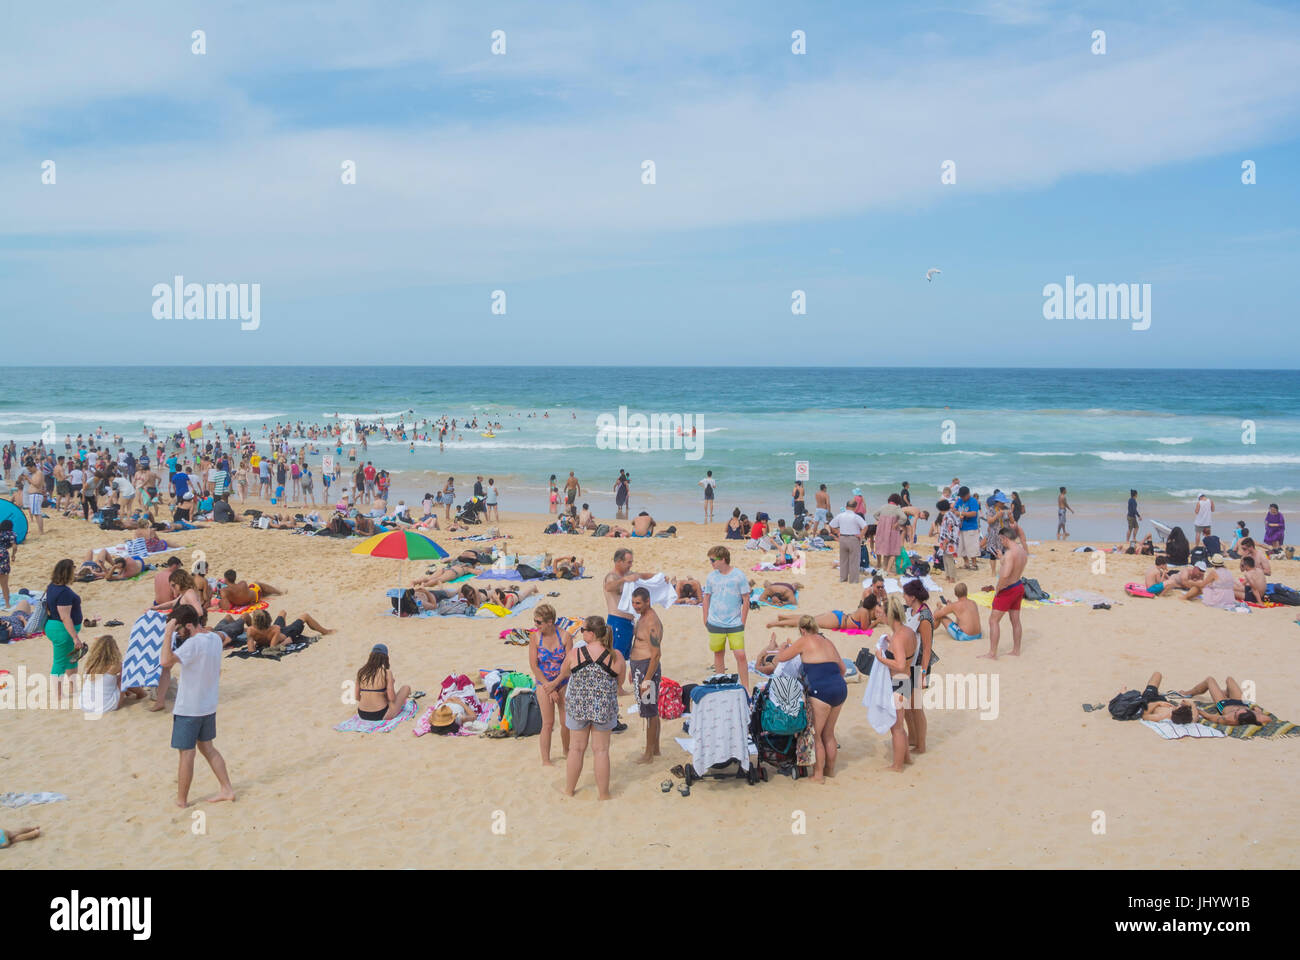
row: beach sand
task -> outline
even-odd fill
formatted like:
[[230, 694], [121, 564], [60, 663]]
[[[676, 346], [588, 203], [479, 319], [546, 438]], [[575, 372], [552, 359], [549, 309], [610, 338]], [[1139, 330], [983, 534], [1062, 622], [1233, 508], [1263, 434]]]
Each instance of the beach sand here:
[[[983, 720], [975, 709], [929, 710], [929, 750], [901, 775], [888, 771], [889, 745], [866, 724], [862, 683], [852, 683], [838, 726], [841, 753], [835, 777], [823, 785], [780, 777], [750, 788], [742, 780], [696, 784], [688, 798], [659, 790], [671, 766], [689, 759], [674, 742], [681, 721], [664, 722], [662, 764], [636, 765], [644, 741], [638, 719], [612, 741], [612, 801], [597, 802], [590, 754], [575, 798], [562, 797], [564, 771], [557, 731], [551, 768], [541, 768], [537, 740], [412, 736], [411, 721], [382, 736], [334, 732], [353, 710], [341, 700], [373, 642], [388, 643], [397, 680], [435, 695], [444, 676], [499, 665], [527, 670], [527, 649], [502, 643], [501, 629], [531, 625], [531, 615], [503, 620], [395, 620], [383, 616], [401, 564], [349, 554], [356, 542], [240, 527], [214, 526], [167, 538], [207, 554], [214, 576], [228, 567], [287, 591], [271, 603], [294, 617], [306, 609], [337, 633], [282, 661], [223, 660], [216, 746], [225, 755], [239, 801], [204, 804], [217, 785], [200, 757], [188, 811], [174, 806], [177, 755], [169, 746], [171, 719], [137, 702], [94, 722], [77, 710], [0, 711], [0, 791], [58, 791], [68, 801], [0, 812], [0, 827], [39, 822], [43, 836], [0, 853], [4, 868], [572, 867], [1287, 867], [1300, 863], [1300, 813], [1292, 801], [1300, 741], [1164, 740], [1141, 725], [1082, 710], [1163, 671], [1166, 689], [1188, 686], [1208, 675], [1255, 682], [1258, 701], [1285, 719], [1300, 719], [1300, 634], [1294, 607], [1230, 614], [1173, 598], [1127, 598], [1121, 586], [1141, 576], [1149, 558], [1109, 555], [1107, 574], [1091, 573], [1091, 555], [1070, 553], [1077, 543], [1035, 545], [1026, 573], [1054, 595], [1075, 587], [1099, 590], [1115, 601], [1112, 610], [1048, 606], [1025, 610], [1024, 656], [979, 661], [985, 642], [958, 644], [939, 632], [937, 675], [993, 672], [998, 679], [999, 715]], [[561, 616], [605, 613], [600, 583], [618, 546], [636, 550], [635, 569], [705, 577], [707, 548], [722, 541], [722, 525], [678, 525], [678, 538], [630, 541], [542, 535], [545, 515], [502, 514], [511, 552], [579, 554], [594, 579], [544, 584]], [[11, 586], [42, 589], [56, 560], [125, 539], [77, 520], [56, 518], [20, 548]], [[664, 675], [686, 684], [712, 671], [698, 607], [665, 610]], [[85, 639], [113, 631], [125, 653], [130, 625], [152, 600], [152, 581], [80, 586], [86, 616], [123, 619], [127, 627], [84, 629]], [[855, 606], [858, 590], [838, 582], [833, 552], [810, 553], [800, 612]], [[37, 638], [0, 646], [0, 668], [45, 674], [50, 662], [49, 642]], [[768, 642], [769, 608], [751, 611], [747, 647], [751, 657]], [[1276, 560], [1272, 580], [1300, 583], [1300, 563]], [[869, 638], [832, 634], [843, 655], [851, 659]], [[735, 548], [732, 561], [748, 572], [761, 555]], [[968, 581], [975, 590], [991, 581], [986, 563]], [[462, 546], [445, 533], [433, 535], [449, 550]]]

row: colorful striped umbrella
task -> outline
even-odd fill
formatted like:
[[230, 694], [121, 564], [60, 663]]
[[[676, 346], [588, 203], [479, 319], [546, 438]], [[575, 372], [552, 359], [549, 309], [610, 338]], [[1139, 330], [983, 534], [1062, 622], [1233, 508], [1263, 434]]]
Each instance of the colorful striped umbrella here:
[[[399, 559], [404, 561], [410, 559], [444, 559], [450, 555], [439, 545], [423, 535], [406, 530], [395, 530], [373, 535], [354, 548], [351, 553], [375, 557]], [[399, 605], [402, 588], [399, 581]], [[404, 562], [403, 575], [400, 579], [404, 579]]]
[[408, 530], [393, 530], [374, 535], [352, 549], [352, 553], [376, 557], [399, 559], [445, 559], [450, 555], [432, 539]]

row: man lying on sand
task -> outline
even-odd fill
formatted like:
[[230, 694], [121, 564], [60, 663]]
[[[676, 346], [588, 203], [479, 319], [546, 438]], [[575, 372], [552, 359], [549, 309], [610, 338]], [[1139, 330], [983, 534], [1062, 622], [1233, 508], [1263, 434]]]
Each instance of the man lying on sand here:
[[632, 525], [633, 529], [631, 535], [634, 537], [649, 537], [653, 535], [655, 526], [655, 522], [652, 516], [645, 511], [641, 511], [632, 521]]
[[982, 631], [978, 605], [968, 598], [967, 584], [959, 581], [954, 588], [957, 599], [952, 602], [943, 604], [933, 614], [935, 622], [944, 626], [953, 640], [966, 641], [982, 639]]
[[283, 592], [268, 584], [255, 581], [246, 582], [236, 579], [236, 570], [230, 569], [225, 572], [223, 581], [219, 586], [220, 593], [217, 599], [218, 609], [226, 610], [251, 605], [268, 596], [279, 595]]
[[254, 654], [260, 649], [268, 647], [275, 648], [301, 639], [305, 627], [309, 627], [322, 636], [332, 634], [333, 630], [325, 628], [307, 612], [290, 623], [286, 623], [286, 613], [281, 609], [273, 622], [267, 610], [263, 609], [244, 615], [244, 621], [247, 626], [247, 651]]
[[[1170, 720], [1175, 723], [1190, 723], [1195, 719], [1193, 704], [1175, 704], [1167, 699], [1167, 695], [1159, 693], [1159, 686], [1162, 680], [1161, 672], [1154, 672], [1142, 693], [1143, 705], [1141, 719], [1156, 722]], [[1171, 691], [1171, 695], [1178, 697], [1177, 691]], [[1124, 692], [1129, 688], [1123, 688], [1120, 693]]]
[[675, 588], [677, 595], [677, 604], [699, 605], [702, 603], [702, 591], [698, 580], [689, 577], [679, 578], [670, 578], [670, 584]]
[[780, 606], [797, 604], [799, 590], [803, 589], [803, 584], [798, 582], [792, 583], [764, 581], [762, 595], [757, 599]]

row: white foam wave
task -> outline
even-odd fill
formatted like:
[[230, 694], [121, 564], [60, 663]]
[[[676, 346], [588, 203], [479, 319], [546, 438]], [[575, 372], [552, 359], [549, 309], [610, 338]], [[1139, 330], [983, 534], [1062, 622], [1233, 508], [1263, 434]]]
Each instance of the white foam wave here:
[[1165, 445], [1179, 445], [1191, 442], [1194, 439], [1191, 437], [1155, 437], [1147, 439], [1151, 442], [1156, 442]]
[[1293, 492], [1292, 488], [1284, 488], [1275, 490], [1251, 486], [1246, 488], [1220, 489], [1210, 489], [1198, 488], [1166, 491], [1168, 496], [1183, 499], [1194, 499], [1203, 493], [1211, 497], [1235, 498], [1244, 498], [1259, 495], [1278, 496]]
[[1079, 454], [1072, 452], [1054, 452], [1018, 451], [1017, 455], [1021, 456], [1036, 457], [1073, 457]]
[[84, 432], [99, 425], [109, 427], [124, 424], [144, 424], [154, 428], [182, 427], [201, 419], [204, 423], [225, 421], [234, 424], [272, 422], [286, 414], [275, 412], [266, 412], [241, 408], [228, 408], [179, 410], [170, 408], [165, 409], [97, 410], [73, 410], [42, 412], [8, 411], [0, 414], [0, 425], [39, 425], [45, 420], [53, 420], [58, 434]]
[[1112, 451], [1098, 451], [1091, 454], [1105, 461], [1116, 462], [1161, 463], [1180, 463], [1210, 465], [1269, 465], [1300, 464], [1300, 455], [1191, 455], [1135, 453]]
[[410, 420], [414, 415], [409, 409], [390, 413], [373, 412], [367, 413], [325, 412], [321, 415], [328, 419], [333, 420], [336, 416], [342, 420], [360, 420], [364, 422], [371, 422], [381, 420], [396, 420], [404, 417]]

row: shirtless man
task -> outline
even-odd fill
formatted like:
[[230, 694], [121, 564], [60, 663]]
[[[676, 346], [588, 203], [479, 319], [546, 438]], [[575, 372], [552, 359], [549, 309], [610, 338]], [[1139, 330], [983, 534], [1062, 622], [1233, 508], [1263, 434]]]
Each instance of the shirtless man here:
[[555, 557], [552, 563], [552, 568], [557, 578], [562, 579], [575, 579], [580, 577], [583, 566], [582, 559], [574, 555], [562, 557]]
[[67, 475], [64, 464], [64, 459], [61, 455], [57, 460], [52, 473], [55, 485], [57, 508], [62, 511], [68, 509], [71, 491], [67, 479]]
[[815, 508], [813, 524], [810, 532], [812, 536], [817, 536], [821, 525], [829, 522], [831, 515], [829, 495], [825, 484], [821, 484], [815, 494]]
[[933, 614], [935, 623], [943, 625], [953, 640], [966, 641], [982, 639], [982, 631], [978, 605], [968, 598], [967, 584], [958, 581], [954, 588], [957, 600], [940, 606]]
[[29, 459], [26, 464], [28, 472], [19, 478], [19, 482], [23, 495], [23, 504], [27, 509], [34, 521], [40, 534], [44, 535], [44, 516], [42, 510], [45, 486], [44, 479], [38, 464], [34, 459]]
[[588, 503], [583, 503], [582, 508], [578, 515], [577, 525], [579, 529], [586, 530], [594, 530], [597, 524], [592, 514]]
[[627, 663], [639, 704], [639, 714], [646, 722], [646, 742], [644, 754], [635, 761], [640, 764], [651, 763], [660, 753], [660, 721], [657, 706], [662, 675], [661, 662], [662, 622], [651, 606], [649, 591], [642, 586], [633, 592], [632, 604], [637, 616], [631, 653]]
[[702, 604], [702, 590], [698, 580], [688, 577], [686, 578], [671, 578], [670, 583], [674, 586], [678, 598], [677, 603], [681, 604], [698, 605]]
[[1193, 565], [1182, 569], [1168, 576], [1164, 582], [1166, 590], [1172, 587], [1186, 590], [1195, 587], [1203, 586], [1204, 579], [1204, 571]]
[[1243, 575], [1239, 584], [1240, 591], [1237, 598], [1246, 602], [1263, 603], [1267, 597], [1267, 583], [1265, 575], [1258, 567], [1254, 558], [1250, 556], [1243, 556], [1240, 562], [1240, 568]]
[[274, 648], [300, 640], [305, 626], [309, 627], [321, 635], [330, 635], [333, 631], [325, 628], [309, 614], [305, 613], [291, 623], [286, 623], [286, 612], [281, 610], [273, 622], [267, 610], [260, 610], [244, 615], [242, 619], [246, 625], [247, 639], [247, 652], [256, 653], [259, 649], [267, 647]]
[[[619, 609], [624, 584], [632, 583], [639, 579], [646, 579], [651, 575], [632, 571], [633, 552], [625, 547], [614, 551], [612, 571], [604, 577], [603, 589], [607, 605], [607, 620], [612, 632], [612, 645], [626, 660], [630, 653], [633, 640], [633, 620]], [[620, 690], [620, 694], [627, 692]]]
[[[1158, 691], [1163, 676], [1158, 672], [1154, 672], [1142, 694], [1143, 707], [1140, 719], [1156, 722], [1167, 720], [1177, 723], [1189, 723], [1195, 721], [1194, 706], [1189, 703], [1176, 705]], [[1174, 697], [1182, 697], [1176, 692], [1170, 692]]]
[[636, 518], [633, 519], [632, 524], [633, 529], [632, 536], [637, 537], [649, 537], [653, 535], [655, 524], [654, 519], [646, 511], [641, 511]]
[[764, 581], [762, 593], [758, 599], [780, 606], [797, 604], [798, 592], [803, 588], [803, 584], [798, 582], [791, 583]]
[[174, 556], [168, 559], [157, 571], [154, 578], [155, 598], [155, 605], [166, 604], [173, 599], [168, 579], [173, 571], [181, 568], [182, 564], [180, 559]]
[[1216, 724], [1239, 725], [1265, 724], [1276, 718], [1270, 713], [1260, 708], [1252, 709], [1245, 701], [1241, 686], [1229, 675], [1221, 688], [1213, 677], [1208, 677], [1200, 683], [1178, 695], [1190, 698], [1208, 693], [1214, 700], [1214, 706], [1208, 711], [1198, 707], [1194, 708], [1198, 718]]
[[1066, 518], [1067, 512], [1074, 513], [1073, 509], [1069, 506], [1066, 494], [1066, 487], [1062, 486], [1059, 488], [1058, 501], [1058, 524], [1056, 536], [1057, 540], [1063, 540], [1068, 539], [1069, 535], [1066, 529]]
[[225, 572], [218, 599], [218, 609], [226, 610], [251, 605], [268, 596], [281, 595], [281, 591], [268, 584], [255, 581], [246, 582], [237, 580], [235, 571], [232, 569]]
[[1238, 554], [1243, 559], [1249, 557], [1254, 560], [1256, 568], [1266, 577], [1271, 575], [1271, 566], [1267, 554], [1259, 549], [1252, 537], [1243, 537], [1238, 544]]
[[571, 507], [575, 505], [576, 499], [581, 493], [580, 483], [571, 470], [565, 484], [566, 505]]
[[1024, 594], [1023, 574], [1028, 557], [1010, 527], [1004, 526], [995, 534], [1001, 539], [1003, 551], [1000, 566], [1000, 573], [989, 622], [990, 636], [990, 648], [988, 653], [979, 655], [979, 658], [996, 659], [1000, 635], [1000, 621], [1004, 613], [1008, 614], [1011, 622], [1013, 635], [1013, 649], [1010, 655], [1019, 656], [1021, 651], [1022, 628], [1020, 610]]
[[1155, 558], [1153, 567], [1149, 568], [1145, 575], [1144, 584], [1148, 592], [1159, 595], [1164, 591], [1169, 584], [1168, 560], [1166, 556], [1160, 555]]

